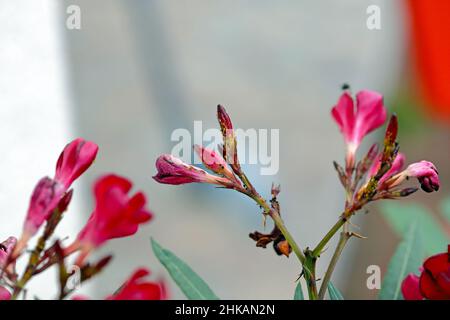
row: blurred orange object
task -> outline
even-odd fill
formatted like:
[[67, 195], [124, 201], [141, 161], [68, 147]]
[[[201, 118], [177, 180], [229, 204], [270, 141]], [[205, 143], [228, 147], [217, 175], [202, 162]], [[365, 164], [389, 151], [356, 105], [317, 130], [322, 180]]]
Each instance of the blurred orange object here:
[[427, 106], [433, 116], [450, 124], [450, 0], [406, 0], [408, 6], [411, 22], [412, 35], [411, 35], [413, 50], [419, 78], [419, 84], [421, 88], [421, 92], [426, 101]]

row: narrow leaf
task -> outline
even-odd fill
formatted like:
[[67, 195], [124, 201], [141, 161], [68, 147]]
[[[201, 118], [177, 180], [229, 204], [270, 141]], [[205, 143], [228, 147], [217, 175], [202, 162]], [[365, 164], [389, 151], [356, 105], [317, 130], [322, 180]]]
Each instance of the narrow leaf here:
[[331, 283], [333, 282], [329, 282], [328, 285], [328, 292], [331, 300], [344, 300], [343, 296], [339, 290]]
[[170, 251], [162, 247], [153, 239], [151, 239], [152, 248], [155, 255], [167, 270], [172, 278], [188, 299], [195, 300], [217, 300], [219, 299], [210, 288], [189, 266]]
[[416, 204], [401, 204], [392, 202], [390, 203], [385, 203], [381, 208], [382, 213], [397, 235], [403, 239], [408, 231], [412, 222], [417, 221], [419, 230], [421, 234], [426, 236], [423, 240], [425, 249], [428, 256], [444, 251], [449, 241], [450, 240], [437, 220], [428, 210]]
[[303, 289], [302, 291], [301, 281], [299, 280], [295, 289], [294, 300], [304, 300]]
[[410, 273], [416, 273], [421, 265], [425, 256], [425, 251], [421, 240], [420, 231], [418, 225], [418, 221], [414, 221], [411, 225], [404, 239], [397, 248], [390, 262], [389, 262], [387, 271], [383, 281], [379, 296], [379, 300], [402, 300], [401, 285], [405, 277]]
[[443, 216], [447, 219], [448, 223], [450, 223], [450, 197], [448, 197], [443, 201], [442, 206], [442, 212]]

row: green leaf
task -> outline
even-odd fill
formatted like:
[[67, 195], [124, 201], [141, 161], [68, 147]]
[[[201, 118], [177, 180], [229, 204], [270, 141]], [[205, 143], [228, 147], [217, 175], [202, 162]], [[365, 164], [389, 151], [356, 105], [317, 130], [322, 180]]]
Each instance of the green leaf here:
[[301, 284], [301, 281], [299, 280], [295, 289], [294, 300], [304, 300], [304, 297]]
[[195, 300], [219, 300], [219, 299], [210, 288], [189, 266], [170, 251], [161, 247], [154, 239], [151, 239], [152, 248], [155, 255], [167, 270], [172, 278], [188, 299]]
[[424, 240], [424, 245], [427, 255], [431, 255], [439, 253], [445, 250], [449, 240], [449, 238], [433, 215], [426, 209], [416, 204], [402, 204], [390, 202], [381, 206], [382, 213], [398, 236], [404, 239], [409, 227], [413, 221], [417, 221], [421, 234], [425, 236]]
[[328, 285], [328, 292], [331, 300], [344, 300], [343, 296], [339, 290], [331, 283], [333, 282], [329, 282]]
[[397, 248], [390, 262], [389, 262], [387, 271], [383, 281], [381, 290], [378, 298], [381, 300], [402, 300], [401, 285], [404, 278], [410, 273], [417, 273], [425, 257], [425, 251], [421, 239], [421, 235], [418, 221], [414, 221], [410, 226], [408, 231], [404, 239]]
[[447, 197], [442, 203], [442, 213], [443, 215], [447, 220], [450, 224], [450, 197]]

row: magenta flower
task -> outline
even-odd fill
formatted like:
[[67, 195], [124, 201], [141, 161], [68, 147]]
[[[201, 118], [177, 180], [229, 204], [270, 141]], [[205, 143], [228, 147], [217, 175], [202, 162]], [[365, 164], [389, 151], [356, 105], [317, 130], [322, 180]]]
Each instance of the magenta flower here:
[[55, 180], [63, 184], [67, 190], [73, 182], [75, 180], [88, 169], [95, 159], [98, 151], [98, 147], [95, 143], [78, 138], [70, 143], [65, 147], [58, 160], [56, 168]]
[[53, 211], [57, 206], [64, 192], [66, 191], [64, 185], [48, 177], [45, 177], [40, 180], [33, 191], [24, 226], [24, 233], [30, 237], [36, 233], [40, 227], [50, 216]]
[[23, 228], [23, 232], [14, 252], [14, 257], [18, 256], [27, 243], [30, 238], [34, 236], [43, 223], [49, 219], [52, 213], [57, 207], [60, 201], [66, 193], [75, 179], [76, 179], [87, 170], [94, 160], [98, 150], [98, 146], [91, 142], [78, 138], [67, 145], [61, 153], [57, 162], [55, 175], [54, 179], [47, 177], [42, 178], [38, 183], [33, 191]]
[[5, 288], [1, 286], [0, 287], [0, 300], [10, 300], [11, 298], [11, 293]]
[[416, 178], [418, 179], [422, 189], [427, 192], [439, 191], [440, 183], [438, 172], [434, 164], [428, 161], [419, 161], [421, 162], [414, 163], [410, 165], [403, 171], [395, 175], [386, 181], [385, 183], [389, 185], [391, 188], [400, 184], [404, 181], [410, 178]]
[[[197, 167], [185, 163], [179, 159], [170, 155], [166, 154], [159, 157], [156, 162], [156, 167], [158, 171], [157, 175], [153, 176], [153, 179], [160, 183], [167, 184], [177, 185], [189, 183], [207, 183], [228, 186], [234, 185], [229, 179], [209, 174], [205, 171]], [[212, 166], [217, 169], [215, 165]]]
[[108, 175], [101, 178], [95, 183], [94, 190], [96, 201], [96, 206], [87, 223], [78, 236], [76, 242], [66, 249], [66, 253], [70, 253], [81, 248], [82, 252], [77, 263], [81, 264], [86, 256], [94, 249], [102, 245], [107, 241], [111, 239], [133, 235], [137, 232], [139, 225], [150, 220], [152, 215], [149, 211], [145, 209], [146, 201], [145, 196], [141, 191], [131, 196], [128, 194], [132, 187], [132, 183], [127, 179], [114, 175]]
[[356, 93], [356, 112], [353, 99], [348, 92], [344, 92], [341, 96], [338, 102], [332, 109], [332, 116], [339, 127], [344, 136], [345, 141], [347, 145], [347, 159], [349, 164], [354, 164], [354, 155], [361, 142], [365, 136], [382, 125], [386, 119], [386, 110], [383, 104], [383, 97], [379, 93], [366, 90]]
[[427, 192], [438, 191], [440, 186], [439, 175], [438, 177], [438, 172], [434, 164], [428, 161], [420, 161], [420, 162], [412, 164], [406, 169], [407, 175], [410, 177], [416, 177], [419, 181], [423, 190]]

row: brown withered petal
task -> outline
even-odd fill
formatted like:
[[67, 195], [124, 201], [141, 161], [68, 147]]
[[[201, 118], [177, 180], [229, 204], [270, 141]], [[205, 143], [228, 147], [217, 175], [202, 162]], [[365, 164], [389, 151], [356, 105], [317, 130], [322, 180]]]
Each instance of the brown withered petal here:
[[284, 239], [284, 237], [279, 237], [278, 239], [274, 241], [273, 245], [275, 252], [279, 255], [283, 255], [287, 257], [289, 257], [289, 256], [292, 251], [292, 249], [287, 241], [287, 240]]

